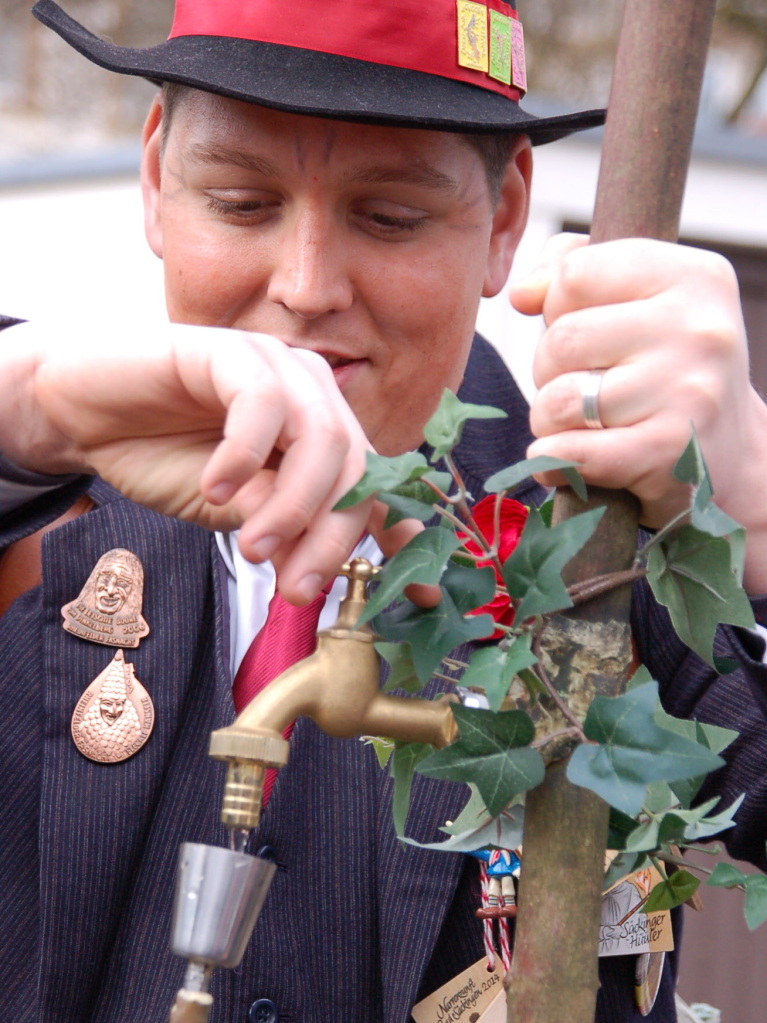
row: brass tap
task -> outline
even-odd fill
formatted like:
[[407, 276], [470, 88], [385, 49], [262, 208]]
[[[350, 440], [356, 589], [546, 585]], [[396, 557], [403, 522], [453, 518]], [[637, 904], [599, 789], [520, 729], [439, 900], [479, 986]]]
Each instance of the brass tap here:
[[211, 733], [210, 756], [229, 762], [221, 820], [231, 829], [255, 829], [260, 816], [263, 776], [266, 767], [282, 768], [288, 759], [288, 742], [282, 738], [282, 731], [299, 716], [308, 716], [329, 735], [343, 739], [360, 735], [379, 735], [393, 740], [426, 742], [440, 748], [452, 742], [457, 733], [449, 698], [432, 701], [383, 694], [379, 689], [380, 660], [373, 644], [377, 638], [368, 624], [355, 628], [366, 602], [367, 583], [379, 571], [366, 560], [358, 558], [343, 566], [340, 573], [349, 579], [347, 594], [342, 602], [335, 626], [319, 632], [317, 649], [313, 654], [287, 669], [252, 700], [230, 726]]

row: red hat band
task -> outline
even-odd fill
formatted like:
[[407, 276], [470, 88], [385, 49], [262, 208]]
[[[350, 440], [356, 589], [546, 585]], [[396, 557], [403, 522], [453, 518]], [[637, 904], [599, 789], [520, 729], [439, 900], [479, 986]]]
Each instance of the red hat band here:
[[361, 4], [355, 0], [294, 0], [242, 0], [177, 0], [170, 39], [188, 36], [213, 36], [239, 38], [306, 49], [437, 75], [483, 87], [518, 103], [526, 88], [522, 26], [514, 9], [503, 0], [385, 0], [377, 4]]

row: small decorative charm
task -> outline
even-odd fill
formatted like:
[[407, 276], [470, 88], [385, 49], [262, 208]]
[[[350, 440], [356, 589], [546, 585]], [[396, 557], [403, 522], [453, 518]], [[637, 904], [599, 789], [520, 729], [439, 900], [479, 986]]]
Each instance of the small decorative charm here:
[[109, 551], [99, 559], [77, 599], [62, 607], [65, 630], [83, 639], [107, 646], [137, 648], [141, 639], [149, 634], [149, 627], [141, 613], [143, 596], [143, 566], [136, 555], [125, 549], [118, 548]]
[[493, 848], [475, 851], [469, 854], [481, 859], [486, 866], [487, 878], [487, 903], [483, 897], [483, 904], [475, 913], [481, 919], [492, 919], [516, 916], [516, 903], [514, 875], [519, 873], [520, 859], [514, 851]]
[[77, 703], [72, 719], [71, 730], [75, 745], [84, 756], [96, 762], [115, 763], [129, 758], [143, 746], [151, 733], [154, 722], [154, 708], [148, 693], [135, 676], [133, 665], [125, 661], [123, 650], [118, 650], [110, 664], [93, 681]]

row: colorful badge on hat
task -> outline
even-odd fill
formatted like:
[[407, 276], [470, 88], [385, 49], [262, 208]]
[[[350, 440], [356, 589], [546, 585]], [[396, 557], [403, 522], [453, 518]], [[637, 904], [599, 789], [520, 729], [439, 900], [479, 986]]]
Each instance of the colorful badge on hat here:
[[511, 81], [512, 67], [512, 19], [494, 10], [490, 10], [490, 19], [489, 73], [491, 77], [508, 85]]
[[513, 19], [511, 25], [511, 48], [512, 70], [512, 83], [522, 92], [527, 91], [527, 82], [523, 26], [519, 20]]
[[487, 23], [487, 9], [485, 5], [471, 0], [457, 0], [458, 58], [459, 65], [470, 69], [487, 72], [489, 67], [488, 58]]

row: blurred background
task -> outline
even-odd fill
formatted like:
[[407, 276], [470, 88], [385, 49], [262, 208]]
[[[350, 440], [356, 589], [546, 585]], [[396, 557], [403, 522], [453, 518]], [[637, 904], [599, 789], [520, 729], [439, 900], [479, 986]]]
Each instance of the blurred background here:
[[[56, 319], [84, 316], [145, 322], [164, 316], [162, 267], [145, 245], [137, 175], [140, 128], [154, 87], [142, 80], [109, 74], [87, 62], [31, 17], [29, 0], [0, 0], [0, 303], [0, 312], [21, 317]], [[721, 0], [718, 10], [682, 220], [683, 241], [718, 250], [731, 260], [738, 274], [749, 332], [754, 378], [767, 394], [767, 0]], [[620, 0], [518, 0], [524, 27], [531, 92], [523, 105], [532, 112], [542, 114], [606, 105], [622, 6]], [[704, 913], [687, 910], [680, 993], [689, 1002], [706, 1002], [721, 1009], [723, 1023], [762, 1023], [767, 1001], [767, 926], [749, 936], [742, 919], [740, 894], [703, 888]], [[531, 219], [511, 276], [531, 268], [545, 239], [563, 228], [588, 231], [598, 171], [600, 132], [592, 132], [537, 150]], [[164, 40], [172, 22], [172, 0], [64, 0], [65, 9], [92, 31], [125, 46], [148, 46]], [[478, 325], [503, 354], [527, 395], [531, 393], [530, 358], [541, 323], [514, 314], [504, 295], [482, 304]]]

